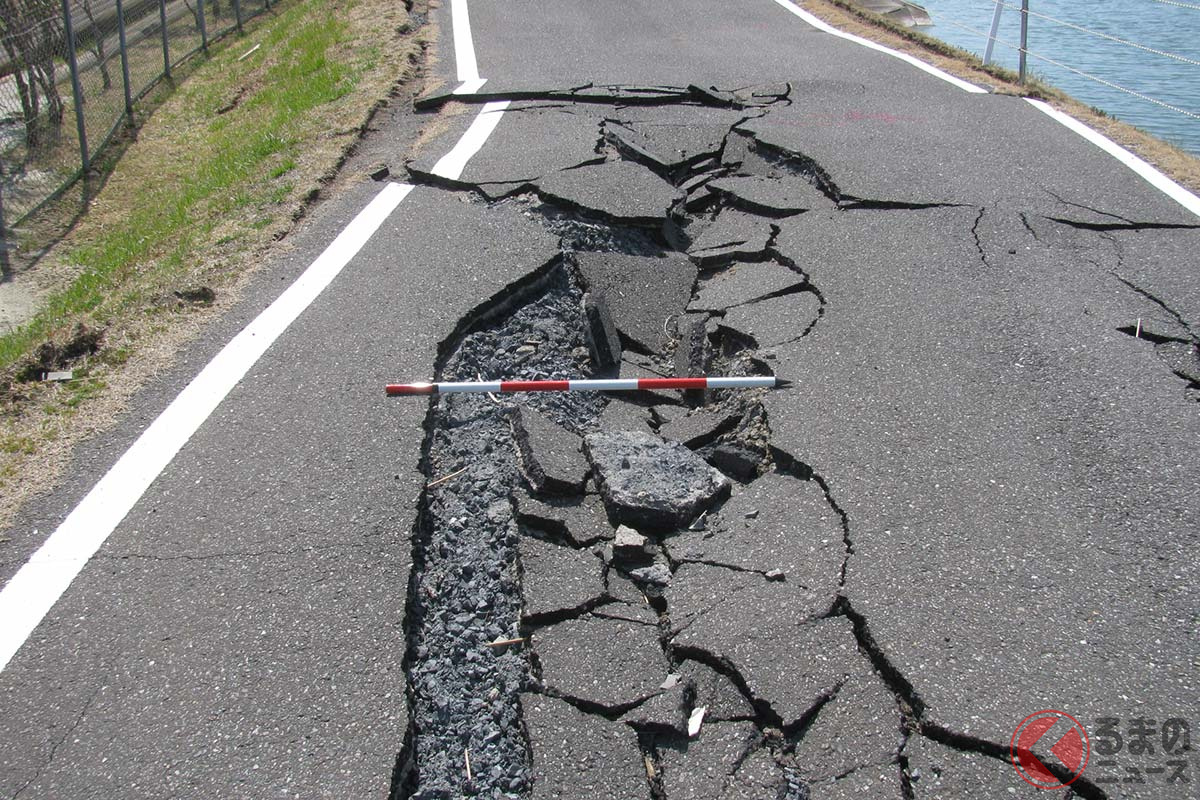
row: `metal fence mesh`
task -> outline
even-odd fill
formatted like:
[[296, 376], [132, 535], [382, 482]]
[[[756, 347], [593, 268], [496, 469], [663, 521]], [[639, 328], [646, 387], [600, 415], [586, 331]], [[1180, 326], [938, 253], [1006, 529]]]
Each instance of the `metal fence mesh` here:
[[0, 255], [6, 254], [5, 233], [74, 182], [122, 127], [136, 104], [175, 66], [270, 7], [270, 0], [0, 0]]

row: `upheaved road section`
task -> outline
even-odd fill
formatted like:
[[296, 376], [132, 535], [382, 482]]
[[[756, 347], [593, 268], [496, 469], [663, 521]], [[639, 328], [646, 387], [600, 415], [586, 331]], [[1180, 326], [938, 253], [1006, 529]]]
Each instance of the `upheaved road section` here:
[[[118, 432], [80, 453], [74, 478], [12, 530], [3, 553], [0, 790], [10, 797], [746, 798], [1191, 797], [1197, 780], [1189, 736], [1199, 717], [1196, 548], [1200, 525], [1199, 201], [1105, 141], [1085, 139], [1046, 107], [987, 92], [827, 28], [787, 0], [630, 3], [453, 1], [435, 12], [443, 49], [426, 93], [365, 142], [405, 183], [365, 183], [326, 204], [239, 309], [138, 400]], [[388, 398], [385, 384], [659, 378], [697, 375], [790, 378], [789, 388], [445, 393]], [[417, 123], [426, 127], [415, 159], [400, 158]]]

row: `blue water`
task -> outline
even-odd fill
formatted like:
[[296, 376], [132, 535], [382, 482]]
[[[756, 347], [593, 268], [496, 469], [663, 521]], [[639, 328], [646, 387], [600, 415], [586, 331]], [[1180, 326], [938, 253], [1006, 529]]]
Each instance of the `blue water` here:
[[[1200, 157], [1200, 66], [1150, 53], [1030, 15], [1027, 64], [1031, 74], [1083, 101]], [[1200, 0], [1030, 0], [1030, 11], [1114, 37], [1200, 62]], [[935, 23], [919, 30], [982, 56], [995, 6], [994, 0], [920, 0]], [[1018, 59], [1015, 47], [1020, 41], [1020, 0], [1006, 0], [992, 60], [1015, 71]], [[1090, 79], [1039, 58], [1039, 55], [1195, 115], [1180, 113]]]

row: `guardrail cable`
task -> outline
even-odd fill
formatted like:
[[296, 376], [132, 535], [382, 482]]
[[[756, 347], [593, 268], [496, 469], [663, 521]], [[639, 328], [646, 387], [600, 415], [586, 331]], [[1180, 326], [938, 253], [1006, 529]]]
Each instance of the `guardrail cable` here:
[[1200, 11], [1200, 5], [1179, 1], [1181, 0], [1153, 0], [1151, 1], [1167, 5], [1196, 10]]
[[[1195, 66], [1200, 66], [1200, 61], [1176, 54], [1160, 50], [1105, 33], [1091, 29], [1035, 11], [1030, 10], [1026, 13], [1032, 16], [1085, 33], [1102, 38], [1160, 56], [1172, 59]], [[999, 5], [1004, 8], [1022, 12], [1021, 6], [1000, 2]]]
[[[1026, 49], [1026, 54], [1083, 77], [1151, 103], [1194, 119], [1200, 119], [1200, 114], [1179, 107], [1162, 101], [1140, 92], [1075, 68], [1053, 59], [1030, 50]], [[944, 23], [986, 38], [991, 35], [987, 32], [940, 16], [935, 18], [935, 23]], [[1018, 52], [1022, 49], [1019, 44], [1009, 42], [999, 38], [994, 38], [996, 43]]]

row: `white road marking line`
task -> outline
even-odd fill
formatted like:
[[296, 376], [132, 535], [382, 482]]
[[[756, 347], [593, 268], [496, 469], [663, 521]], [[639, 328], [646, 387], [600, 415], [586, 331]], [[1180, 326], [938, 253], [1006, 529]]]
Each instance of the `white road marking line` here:
[[474, 156], [497, 126], [505, 109], [509, 106], [509, 101], [485, 103], [482, 110], [453, 148], [435, 164], [432, 174], [452, 180], [457, 180], [461, 175], [469, 159]]
[[[1039, 100], [1025, 97], [1027, 102], [1115, 158], [1148, 182], [1195, 215], [1200, 216], [1200, 198], [1162, 173], [1150, 164], [1083, 123]], [[841, 31], [798, 7], [789, 0], [773, 0], [779, 5], [818, 29], [877, 51], [883, 52], [905, 61], [928, 73], [973, 93], [986, 93], [985, 89], [966, 82], [912, 56], [886, 47], [866, 39]]]
[[1200, 198], [1165, 175], [1150, 164], [1119, 145], [1107, 137], [1067, 114], [1052, 107], [1043, 101], [1025, 97], [1027, 102], [1050, 117], [1090, 142], [1096, 145], [1193, 214], [1200, 216]]
[[459, 95], [467, 95], [476, 93], [487, 82], [483, 77], [475, 80], [466, 82], [461, 85], [452, 92], [452, 94]]
[[[261, 356], [337, 276], [413, 189], [411, 185], [389, 182], [347, 226], [299, 278], [222, 349], [129, 448], [0, 591], [0, 672], [4, 669], [69, 586], [154, 481]], [[495, 128], [509, 102], [487, 103], [457, 144], [435, 165], [434, 173], [456, 179]], [[479, 78], [464, 0], [452, 0], [456, 56], [463, 93], [476, 92], [486, 80]]]
[[911, 55], [895, 50], [861, 37], [837, 29], [817, 17], [793, 4], [790, 0], [773, 0], [779, 5], [819, 30], [900, 59], [927, 73], [952, 84], [965, 91], [972, 93], [987, 93], [987, 90], [951, 75]]
[[480, 80], [470, 27], [467, 0], [452, 0], [451, 7], [453, 22], [453, 36], [457, 69], [457, 77], [460, 82], [475, 82]]
[[385, 186], [293, 284], [224, 347], [153, 422], [72, 511], [65, 520], [0, 591], [0, 670], [4, 669], [41, 620], [172, 459], [262, 355], [334, 279], [414, 187], [393, 182]]

